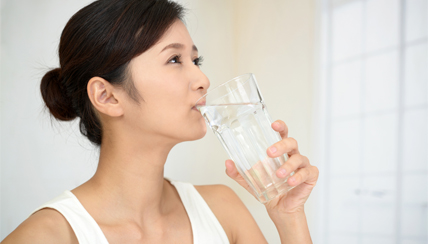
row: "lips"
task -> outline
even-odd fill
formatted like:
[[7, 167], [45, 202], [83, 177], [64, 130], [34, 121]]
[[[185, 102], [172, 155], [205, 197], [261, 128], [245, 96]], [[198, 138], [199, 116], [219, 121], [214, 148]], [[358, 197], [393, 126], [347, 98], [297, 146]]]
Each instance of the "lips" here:
[[200, 101], [194, 106], [191, 108], [197, 111], [200, 111], [195, 107], [198, 106], [205, 106], [206, 104], [206, 100], [205, 99], [201, 101]]
[[205, 106], [206, 104], [206, 100], [204, 100], [199, 102], [195, 105], [198, 106]]

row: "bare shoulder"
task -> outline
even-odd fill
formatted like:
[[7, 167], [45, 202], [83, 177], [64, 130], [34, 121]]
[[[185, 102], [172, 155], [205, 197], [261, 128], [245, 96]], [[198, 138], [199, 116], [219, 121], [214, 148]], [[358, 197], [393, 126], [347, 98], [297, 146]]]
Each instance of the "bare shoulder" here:
[[238, 196], [230, 187], [223, 185], [202, 185], [200, 186], [195, 186], [196, 189], [206, 202], [222, 226], [228, 236], [231, 243], [267, 243], [260, 229], [251, 214]]
[[12, 233], [3, 240], [2, 244], [17, 243], [43, 243], [47, 244], [52, 243], [67, 243], [71, 244], [78, 243], [77, 239], [70, 225], [63, 215], [54, 209], [46, 208], [33, 214], [16, 228]]
[[243, 204], [242, 202], [234, 191], [229, 187], [225, 185], [218, 184], [216, 185], [203, 185], [195, 186], [195, 187], [200, 194], [208, 204], [234, 204], [230, 207], [237, 207], [234, 205], [238, 205]]

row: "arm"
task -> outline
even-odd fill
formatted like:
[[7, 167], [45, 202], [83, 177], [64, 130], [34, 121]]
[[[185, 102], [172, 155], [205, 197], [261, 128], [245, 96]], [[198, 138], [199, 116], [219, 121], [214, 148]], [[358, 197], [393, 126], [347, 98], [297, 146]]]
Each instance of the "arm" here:
[[232, 189], [224, 185], [209, 185], [205, 186], [194, 186], [207, 203], [225, 231], [231, 244], [268, 244], [256, 222], [244, 204]]
[[52, 209], [44, 209], [37, 212], [32, 215], [20, 225], [1, 242], [1, 244], [24, 243], [47, 244], [66, 243], [73, 244], [78, 243], [77, 239], [71, 227], [63, 216], [62, 214]]
[[280, 236], [281, 242], [282, 244], [295, 243], [308, 243], [308, 244], [312, 243], [306, 219], [306, 216], [304, 212], [298, 212], [300, 213], [288, 214], [284, 215], [280, 217], [275, 215], [270, 216], [274, 223], [277, 229]]

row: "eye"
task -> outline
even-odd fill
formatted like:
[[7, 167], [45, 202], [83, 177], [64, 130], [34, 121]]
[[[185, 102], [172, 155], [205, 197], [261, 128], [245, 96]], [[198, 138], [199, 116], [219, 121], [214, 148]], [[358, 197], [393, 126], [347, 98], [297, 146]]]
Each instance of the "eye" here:
[[180, 64], [181, 63], [180, 58], [181, 60], [181, 55], [176, 55], [167, 62], [169, 63], [179, 63]]
[[203, 57], [201, 56], [197, 58], [192, 62], [196, 65], [199, 66], [201, 66], [203, 61]]

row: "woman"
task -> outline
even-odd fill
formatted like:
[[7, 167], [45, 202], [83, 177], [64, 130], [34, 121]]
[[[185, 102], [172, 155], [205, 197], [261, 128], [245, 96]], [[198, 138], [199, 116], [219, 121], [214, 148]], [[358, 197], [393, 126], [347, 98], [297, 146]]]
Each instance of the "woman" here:
[[[42, 78], [41, 91], [44, 100], [52, 115], [59, 120], [69, 121], [79, 117], [81, 132], [92, 142], [100, 147], [100, 156], [97, 170], [93, 177], [85, 183], [42, 206], [5, 239], [3, 243], [225, 243], [267, 243], [253, 218], [240, 200], [232, 190], [222, 185], [206, 186], [193, 186], [187, 183], [164, 180], [164, 166], [169, 152], [179, 142], [201, 139], [206, 134], [206, 126], [202, 116], [194, 107], [196, 101], [207, 92], [210, 82], [199, 68], [201, 60], [198, 56], [198, 52], [182, 20], [182, 6], [167, 0], [99, 0], [82, 9], [72, 17], [63, 30], [59, 47], [60, 67], [50, 71]], [[265, 204], [268, 214], [277, 227], [282, 243], [311, 243], [309, 232], [304, 211], [304, 205], [318, 178], [318, 169], [311, 165], [306, 157], [300, 155], [296, 141], [287, 137], [288, 130], [283, 121], [272, 123], [272, 128], [280, 133], [283, 139], [267, 150], [269, 156], [274, 157], [288, 152], [290, 158], [277, 172], [278, 177], [286, 177], [291, 172], [296, 172], [287, 182], [295, 188], [289, 192]], [[231, 160], [226, 160], [226, 171], [229, 176], [252, 193], [245, 181], [239, 174]]]

